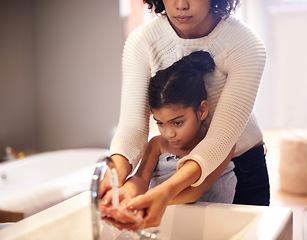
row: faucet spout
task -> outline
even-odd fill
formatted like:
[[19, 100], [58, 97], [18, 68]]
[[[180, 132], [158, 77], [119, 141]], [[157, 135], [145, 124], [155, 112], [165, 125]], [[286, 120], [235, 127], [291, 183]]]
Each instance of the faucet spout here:
[[[99, 185], [101, 176], [104, 171], [106, 167], [109, 172], [110, 184], [112, 188], [112, 203], [113, 207], [117, 208], [119, 204], [118, 187], [118, 177], [114, 161], [109, 157], [101, 158], [96, 162], [94, 173], [92, 177], [91, 188], [91, 208], [92, 218], [93, 240], [102, 240], [102, 229], [101, 216], [99, 190]], [[155, 239], [159, 239], [158, 235], [154, 232], [152, 233], [144, 230], [135, 231], [140, 240]]]
[[91, 211], [92, 215], [93, 233], [94, 240], [100, 240], [102, 236], [101, 237], [102, 230], [101, 219], [100, 208], [99, 201], [100, 203], [99, 189], [99, 185], [103, 169], [104, 171], [106, 166], [109, 172], [110, 184], [112, 188], [112, 204], [114, 207], [118, 207], [119, 203], [118, 194], [118, 177], [115, 165], [113, 161], [110, 157], [104, 157], [106, 158], [101, 158], [96, 162], [94, 173], [92, 177], [91, 188]]

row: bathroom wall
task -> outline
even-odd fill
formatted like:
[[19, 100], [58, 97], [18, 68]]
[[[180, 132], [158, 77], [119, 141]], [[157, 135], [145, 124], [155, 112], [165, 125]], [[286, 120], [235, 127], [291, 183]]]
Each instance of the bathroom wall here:
[[275, 100], [273, 115], [275, 120], [274, 124], [278, 127], [282, 127], [287, 126], [299, 128], [307, 128], [307, 96], [306, 92], [307, 86], [307, 63], [306, 59], [307, 53], [307, 33], [306, 29], [307, 19], [307, 1], [301, 3], [273, 6], [268, 9], [268, 26], [271, 30], [268, 34], [270, 41], [270, 46], [272, 79], [274, 83]]
[[[40, 151], [78, 147], [108, 147], [114, 130], [117, 124], [120, 105], [121, 52], [124, 40], [123, 25], [119, 16], [119, 1], [95, 0], [0, 0], [0, 152], [7, 144], [21, 151]], [[306, 61], [307, 49], [306, 45], [307, 37], [305, 29], [307, 12], [307, 0], [252, 0], [242, 2], [243, 18], [263, 37], [267, 50], [267, 62], [255, 108], [256, 115], [263, 130], [298, 127], [307, 128], [307, 112], [304, 107], [306, 100]]]
[[20, 149], [32, 149], [36, 147], [37, 135], [37, 130], [36, 126], [37, 122], [36, 115], [35, 100], [36, 88], [33, 69], [34, 68], [33, 61], [33, 9], [32, 0], [17, 1], [3, 0], [0, 3], [0, 152], [5, 146], [10, 145]]
[[80, 147], [108, 147], [118, 120], [119, 110], [121, 78], [121, 53], [124, 40], [121, 20], [119, 16], [119, 1], [90, 0], [22, 0], [18, 1], [2, 0], [0, 4], [0, 126], [0, 151], [6, 146], [10, 145], [20, 151], [43, 151], [56, 149]]
[[267, 51], [267, 60], [255, 107], [255, 111], [259, 124], [263, 130], [281, 129], [288, 128], [307, 128], [307, 113], [305, 105], [307, 101], [306, 89], [307, 87], [307, 79], [305, 71], [307, 66], [306, 63], [307, 47], [306, 43], [307, 39], [307, 32], [305, 31], [307, 20], [307, 0], [251, 0], [242, 2], [245, 11], [244, 13], [245, 21], [255, 29], [264, 41]]
[[35, 8], [35, 37], [36, 41], [35, 48], [35, 60], [38, 95], [37, 107], [38, 111], [38, 145], [41, 150], [76, 147], [108, 147], [118, 120], [120, 96], [121, 72], [122, 33], [118, 1], [90, 0], [37, 0]]

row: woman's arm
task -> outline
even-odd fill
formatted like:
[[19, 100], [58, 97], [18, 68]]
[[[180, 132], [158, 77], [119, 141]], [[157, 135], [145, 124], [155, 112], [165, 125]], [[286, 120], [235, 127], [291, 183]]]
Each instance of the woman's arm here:
[[116, 154], [124, 156], [127, 159], [134, 169], [144, 154], [145, 148], [148, 142], [149, 120], [150, 110], [148, 104], [148, 84], [150, 77], [150, 66], [148, 46], [143, 27], [139, 27], [130, 34], [126, 41], [123, 52], [122, 63], [122, 77], [121, 100], [119, 121], [116, 132], [112, 140], [110, 148], [110, 154], [112, 155]]
[[[142, 28], [139, 28], [130, 35], [126, 41], [123, 52], [122, 65], [122, 82], [121, 101], [120, 116], [118, 126], [115, 135], [113, 136], [110, 148], [110, 154], [117, 167], [119, 179], [119, 184], [122, 185], [132, 170], [136, 167], [144, 152], [148, 140], [149, 118], [149, 113], [150, 113], [147, 101], [147, 87], [150, 76], [148, 53], [144, 40], [142, 37]], [[108, 173], [108, 171], [100, 184], [100, 196], [104, 198], [104, 202], [107, 198], [105, 195], [110, 188]]]
[[[130, 173], [132, 169], [132, 167], [128, 160], [123, 156], [121, 155], [116, 154], [111, 157], [115, 164], [117, 171], [119, 186], [121, 187], [124, 183], [127, 177]], [[105, 193], [110, 190], [111, 190], [111, 188], [109, 180], [109, 171], [106, 171], [103, 178], [100, 183], [99, 188], [99, 195], [100, 197], [102, 202], [104, 202], [110, 200], [108, 196]]]
[[201, 178], [192, 186], [199, 186], [207, 176], [218, 167], [227, 156], [231, 149], [245, 130], [249, 131], [250, 136], [245, 138], [246, 142], [237, 144], [238, 152], [244, 144], [245, 151], [252, 147], [260, 141], [259, 130], [257, 125], [254, 121], [252, 126], [248, 125], [254, 105], [263, 71], [265, 63], [266, 55], [265, 48], [260, 38], [250, 29], [247, 26], [232, 18], [226, 20], [224, 32], [227, 36], [226, 44], [221, 38], [215, 39], [225, 50], [219, 56], [214, 59], [216, 63], [216, 69], [213, 76], [215, 80], [211, 84], [208, 93], [216, 106], [206, 137], [191, 151], [191, 153], [178, 161], [178, 168], [180, 168], [184, 162], [191, 159], [197, 162], [200, 166], [202, 170]]

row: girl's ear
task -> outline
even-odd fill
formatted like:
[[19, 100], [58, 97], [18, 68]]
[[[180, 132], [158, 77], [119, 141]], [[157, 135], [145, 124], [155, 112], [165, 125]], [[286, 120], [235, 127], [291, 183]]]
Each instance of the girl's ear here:
[[198, 109], [198, 113], [200, 118], [200, 120], [205, 120], [208, 115], [209, 109], [209, 105], [207, 101], [205, 100], [203, 100], [200, 105]]

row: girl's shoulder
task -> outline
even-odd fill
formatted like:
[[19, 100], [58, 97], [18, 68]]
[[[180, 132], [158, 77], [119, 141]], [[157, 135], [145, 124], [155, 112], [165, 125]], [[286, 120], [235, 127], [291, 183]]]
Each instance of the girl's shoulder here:
[[149, 145], [152, 150], [154, 151], [158, 151], [159, 153], [159, 155], [164, 154], [166, 153], [175, 155], [179, 158], [180, 158], [188, 154], [190, 151], [179, 149], [174, 148], [171, 146], [170, 145], [167, 140], [160, 135], [156, 135], [158, 136], [154, 136], [149, 142]]
[[146, 150], [148, 153], [149, 151], [151, 155], [155, 155], [159, 156], [161, 153], [162, 148], [161, 147], [161, 141], [162, 139], [161, 135], [157, 135], [157, 136], [152, 137], [149, 141], [147, 145]]
[[152, 149], [153, 148], [159, 149], [160, 153], [165, 152], [165, 151], [168, 147], [168, 143], [161, 135], [157, 135], [157, 136], [152, 137], [150, 141], [149, 140], [149, 145]]
[[149, 142], [150, 145], [155, 146], [161, 146], [159, 145], [163, 144], [163, 139], [164, 139], [161, 135], [157, 135], [153, 137], [152, 137]]

